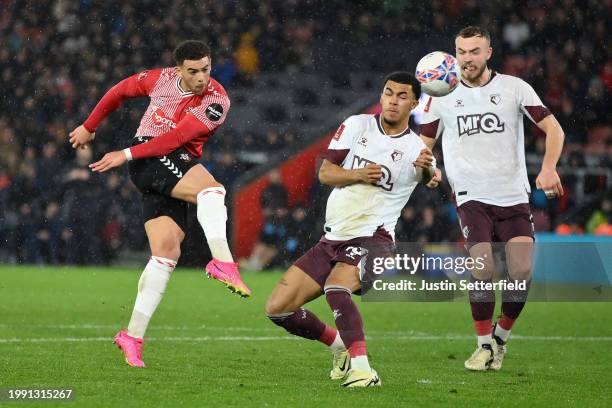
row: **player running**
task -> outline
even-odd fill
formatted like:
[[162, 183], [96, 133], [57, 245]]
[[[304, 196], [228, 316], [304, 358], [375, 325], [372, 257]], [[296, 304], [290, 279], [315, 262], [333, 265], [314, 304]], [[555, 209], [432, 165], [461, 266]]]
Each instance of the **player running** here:
[[[325, 234], [318, 243], [294, 263], [286, 272], [267, 301], [266, 314], [272, 321], [292, 334], [321, 342], [329, 346], [333, 354], [333, 367], [329, 378], [343, 380], [342, 387], [368, 387], [382, 384], [378, 375], [370, 366], [367, 356], [362, 318], [350, 294], [368, 289], [368, 283], [371, 279], [364, 264], [374, 257], [391, 255], [394, 248], [394, 229], [401, 211], [419, 181], [428, 182], [434, 173], [435, 161], [431, 152], [408, 125], [410, 113], [417, 105], [421, 93], [420, 84], [413, 75], [405, 72], [395, 72], [386, 77], [381, 97], [382, 113], [378, 115], [361, 114], [349, 117], [339, 128], [332, 139], [319, 173], [320, 182], [335, 187], [328, 198], [326, 212]], [[324, 293], [333, 313], [337, 329], [326, 325], [316, 316], [302, 306]]]
[[472, 272], [471, 280], [478, 282], [491, 282], [495, 272], [491, 242], [504, 242], [508, 273], [511, 280], [528, 282], [526, 290], [502, 291], [501, 316], [492, 328], [492, 321], [495, 305], [495, 294], [493, 290], [474, 290], [469, 293], [472, 315], [478, 339], [478, 348], [464, 364], [467, 369], [474, 370], [501, 369], [510, 332], [525, 304], [531, 280], [531, 268], [534, 232], [529, 203], [530, 186], [527, 175], [525, 160], [523, 119], [524, 115], [546, 133], [546, 149], [541, 170], [536, 179], [536, 187], [544, 190], [549, 197], [563, 195], [563, 189], [555, 168], [563, 148], [564, 133], [556, 119], [544, 105], [531, 86], [519, 78], [494, 72], [486, 66], [492, 52], [489, 32], [479, 27], [466, 27], [457, 34], [455, 41], [457, 59], [461, 69], [462, 81], [454, 91], [447, 96], [428, 99], [420, 135], [429, 147], [433, 148], [439, 135], [443, 133], [442, 147], [447, 175], [455, 196], [460, 225], [472, 258], [485, 257], [485, 268]]
[[144, 225], [152, 255], [141, 276], [134, 308], [127, 330], [122, 330], [115, 336], [115, 342], [125, 355], [128, 364], [135, 367], [145, 367], [141, 355], [144, 335], [149, 322], [161, 299], [171, 274], [180, 256], [180, 246], [189, 222], [187, 218], [189, 204], [197, 204], [197, 218], [203, 229], [213, 257], [204, 270], [207, 274], [226, 284], [228, 288], [244, 297], [250, 296], [250, 290], [242, 281], [236, 264], [229, 249], [226, 236], [227, 209], [224, 203], [226, 190], [197, 160], [201, 155], [203, 145], [224, 122], [230, 106], [230, 101], [224, 88], [210, 76], [211, 66], [211, 53], [207, 44], [191, 40], [180, 43], [174, 51], [175, 67], [147, 70], [123, 80], [110, 89], [99, 102], [85, 122], [69, 134], [73, 148], [85, 148], [95, 138], [95, 131], [104, 118], [114, 111], [127, 99], [149, 96], [150, 103], [142, 118], [131, 148], [105, 154], [102, 159], [90, 165], [91, 171], [104, 172], [129, 162], [130, 178], [143, 195], [143, 207]]

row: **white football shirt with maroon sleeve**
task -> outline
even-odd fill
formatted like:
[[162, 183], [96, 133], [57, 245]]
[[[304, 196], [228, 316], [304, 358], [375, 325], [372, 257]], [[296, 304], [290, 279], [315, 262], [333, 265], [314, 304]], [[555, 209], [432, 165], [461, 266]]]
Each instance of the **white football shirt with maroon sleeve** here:
[[471, 87], [462, 82], [452, 93], [443, 97], [431, 98], [426, 105], [420, 134], [437, 139], [442, 133], [442, 146], [446, 172], [458, 205], [472, 200], [499, 206], [509, 206], [529, 202], [530, 185], [528, 181], [525, 161], [523, 117], [527, 116], [532, 122], [537, 123], [550, 114], [531, 86], [517, 77], [493, 73], [490, 82], [480, 87]]
[[336, 152], [343, 152], [344, 157], [336, 158], [335, 163], [346, 169], [362, 168], [371, 163], [381, 164], [383, 176], [376, 185], [361, 183], [357, 183], [342, 187], [335, 187], [328, 198], [326, 210], [325, 237], [330, 240], [342, 241], [360, 237], [370, 237], [381, 230], [393, 238], [396, 223], [412, 192], [420, 180], [413, 163], [419, 155], [421, 150], [426, 147], [420, 137], [408, 128], [396, 135], [387, 135], [380, 121], [380, 115], [363, 114], [350, 117], [343, 123], [330, 143], [327, 156], [328, 160]]

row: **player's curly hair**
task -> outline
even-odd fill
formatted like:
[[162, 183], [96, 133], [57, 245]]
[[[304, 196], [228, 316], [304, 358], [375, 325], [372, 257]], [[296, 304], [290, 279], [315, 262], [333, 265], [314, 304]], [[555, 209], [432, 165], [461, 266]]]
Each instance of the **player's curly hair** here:
[[460, 37], [465, 38], [478, 37], [482, 37], [486, 39], [490, 44], [491, 40], [491, 36], [489, 31], [480, 27], [476, 26], [467, 26], [458, 32], [455, 38]]
[[208, 45], [201, 41], [193, 40], [187, 40], [182, 42], [174, 49], [173, 54], [174, 59], [177, 65], [181, 65], [186, 60], [198, 60], [202, 58], [211, 56], [211, 51]]
[[384, 79], [383, 87], [388, 82], [386, 81], [391, 81], [403, 84], [411, 85], [412, 90], [414, 94], [416, 100], [419, 100], [421, 93], [421, 83], [417, 80], [415, 76], [408, 72], [404, 71], [397, 71], [387, 75]]

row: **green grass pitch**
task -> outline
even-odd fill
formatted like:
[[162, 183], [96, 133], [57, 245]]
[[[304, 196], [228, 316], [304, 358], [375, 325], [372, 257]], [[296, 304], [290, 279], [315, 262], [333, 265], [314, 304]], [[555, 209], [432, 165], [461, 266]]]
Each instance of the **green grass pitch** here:
[[[332, 358], [320, 343], [293, 338], [267, 320], [263, 310], [265, 301], [280, 275], [276, 273], [246, 274], [245, 278], [255, 295], [246, 301], [227, 291], [218, 282], [204, 278], [203, 273], [184, 269], [175, 270], [164, 298], [149, 327], [144, 356], [147, 369], [129, 368], [111, 341], [116, 331], [128, 323], [140, 273], [139, 269], [23, 267], [0, 267], [0, 387], [67, 387], [76, 390], [73, 403], [24, 403], [0, 402], [1, 406], [163, 407], [270, 406], [290, 407], [303, 406], [337, 407], [462, 406], [518, 407], [533, 406], [609, 406], [612, 377], [612, 303], [529, 303], [514, 330], [502, 372], [475, 373], [464, 370], [463, 361], [476, 347], [467, 303], [358, 303], [364, 317], [371, 363], [380, 375], [384, 386], [373, 389], [343, 389], [327, 378]], [[323, 298], [307, 306], [330, 324], [333, 318]]]

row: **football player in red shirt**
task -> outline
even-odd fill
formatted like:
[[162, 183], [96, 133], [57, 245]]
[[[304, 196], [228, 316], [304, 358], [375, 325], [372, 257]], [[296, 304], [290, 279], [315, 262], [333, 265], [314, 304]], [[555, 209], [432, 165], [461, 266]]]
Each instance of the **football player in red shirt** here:
[[150, 103], [142, 118], [131, 147], [105, 154], [102, 159], [90, 165], [91, 171], [104, 172], [129, 162], [130, 178], [143, 195], [143, 208], [144, 224], [152, 255], [141, 276], [134, 308], [128, 328], [119, 332], [115, 338], [115, 343], [124, 353], [129, 366], [143, 367], [142, 354], [143, 337], [150, 319], [159, 303], [180, 255], [180, 246], [188, 226], [187, 211], [189, 204], [197, 204], [197, 218], [204, 231], [213, 259], [205, 268], [206, 273], [226, 284], [228, 288], [244, 297], [250, 296], [250, 289], [243, 283], [227, 243], [226, 232], [227, 209], [224, 203], [226, 191], [197, 159], [202, 155], [202, 146], [224, 122], [231, 103], [224, 88], [211, 77], [211, 52], [207, 45], [199, 41], [188, 40], [178, 45], [173, 54], [177, 66], [144, 71], [123, 80], [110, 89], [99, 102], [85, 122], [70, 133], [69, 140], [73, 148], [85, 148], [95, 139], [95, 131], [104, 118], [117, 109], [127, 99], [149, 96]]

